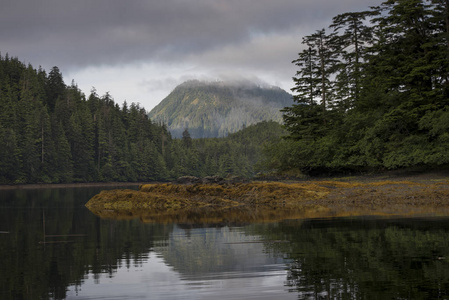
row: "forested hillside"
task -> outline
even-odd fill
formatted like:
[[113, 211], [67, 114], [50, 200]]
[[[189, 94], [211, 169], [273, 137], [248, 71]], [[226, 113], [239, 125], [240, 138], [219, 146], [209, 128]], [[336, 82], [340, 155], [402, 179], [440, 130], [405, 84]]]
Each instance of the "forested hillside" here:
[[249, 178], [255, 176], [257, 172], [267, 171], [263, 163], [263, 148], [286, 134], [285, 130], [279, 123], [272, 121], [264, 121], [257, 124], [252, 125], [238, 132], [231, 134], [225, 138], [214, 138], [192, 139], [189, 134], [185, 131], [182, 138], [173, 140], [173, 149], [178, 149], [179, 152], [174, 152], [171, 160], [174, 164], [168, 167], [173, 168], [178, 175], [191, 175], [199, 177], [214, 175], [218, 175], [224, 177], [231, 175]]
[[157, 124], [149, 119], [145, 109], [133, 103], [118, 105], [108, 93], [100, 97], [93, 89], [87, 98], [73, 82], [69, 87], [64, 83], [62, 75], [57, 67], [53, 67], [48, 74], [43, 70], [34, 68], [6, 55], [0, 59], [0, 184], [23, 183], [53, 183], [111, 181], [138, 181], [171, 180], [184, 175], [206, 176], [219, 175], [226, 176], [231, 175], [252, 176], [255, 172], [254, 167], [261, 154], [262, 145], [269, 139], [278, 137], [284, 132], [279, 124], [272, 122], [265, 122], [248, 128], [225, 139], [208, 139], [194, 140], [186, 130], [182, 139], [173, 139], [165, 127]]
[[6, 56], [0, 59], [0, 139], [2, 147], [0, 149], [0, 183], [54, 182], [127, 181], [162, 179], [168, 176], [165, 170], [165, 162], [163, 157], [169, 136], [165, 128], [154, 124], [149, 120], [144, 109], [133, 104], [128, 107], [126, 103], [121, 107], [113, 101], [109, 94], [100, 97], [93, 90], [87, 99], [74, 83], [67, 87], [58, 68], [54, 67], [48, 74], [42, 69], [35, 70], [31, 65], [26, 66], [17, 59]]
[[284, 110], [284, 121], [290, 134], [288, 139], [273, 145], [270, 149], [270, 166], [280, 171], [296, 169], [308, 173], [349, 170], [355, 171], [406, 168], [445, 168], [449, 166], [449, 2], [438, 0], [427, 1], [417, 0], [389, 0], [364, 12], [350, 12], [335, 16], [328, 29], [321, 29], [303, 38], [302, 50], [294, 62], [298, 69], [294, 82], [295, 104]]
[[178, 86], [158, 105], [150, 112], [149, 117], [155, 121], [165, 123], [174, 137], [181, 137], [183, 131], [187, 128], [192, 138], [217, 137], [223, 137], [230, 133], [235, 132], [247, 126], [263, 121], [273, 121], [282, 122], [282, 116], [280, 109], [293, 104], [292, 96], [278, 87], [259, 86], [254, 83], [242, 81], [236, 82], [206, 82], [195, 80], [190, 80]]

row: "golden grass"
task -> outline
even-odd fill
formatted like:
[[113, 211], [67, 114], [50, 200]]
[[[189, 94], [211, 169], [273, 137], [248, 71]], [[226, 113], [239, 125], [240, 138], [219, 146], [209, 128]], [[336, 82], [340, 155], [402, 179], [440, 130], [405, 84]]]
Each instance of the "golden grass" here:
[[329, 180], [325, 181], [308, 181], [292, 183], [272, 182], [256, 182], [221, 185], [213, 184], [178, 185], [174, 184], [147, 184], [139, 186], [139, 191], [123, 190], [103, 191], [91, 199], [86, 205], [91, 211], [103, 217], [112, 218], [139, 218], [145, 222], [182, 222], [186, 223], [256, 222], [276, 221], [289, 218], [302, 218], [363, 215], [398, 215], [429, 214], [449, 215], [449, 181], [429, 182], [425, 183], [406, 180], [400, 181], [392, 181], [388, 180], [367, 182], [349, 182]]

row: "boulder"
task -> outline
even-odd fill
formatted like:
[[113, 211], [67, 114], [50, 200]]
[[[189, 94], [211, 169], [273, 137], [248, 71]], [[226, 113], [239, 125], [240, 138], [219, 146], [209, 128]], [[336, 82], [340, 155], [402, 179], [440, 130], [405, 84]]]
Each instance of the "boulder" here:
[[202, 177], [201, 182], [204, 184], [222, 184], [224, 180], [222, 177], [218, 176], [207, 176], [203, 178]]
[[183, 177], [179, 177], [176, 181], [177, 184], [185, 184], [185, 185], [201, 183], [201, 179], [197, 177], [193, 176], [181, 176]]

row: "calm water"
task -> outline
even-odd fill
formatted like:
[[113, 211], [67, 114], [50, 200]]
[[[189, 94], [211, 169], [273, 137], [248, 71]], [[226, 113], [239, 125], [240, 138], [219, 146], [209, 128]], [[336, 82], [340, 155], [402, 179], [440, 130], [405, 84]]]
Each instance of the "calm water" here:
[[308, 220], [288, 220], [275, 224], [220, 225], [146, 224], [138, 220], [103, 220], [92, 214], [83, 205], [102, 188], [74, 188], [70, 189], [52, 189], [0, 191], [0, 299], [449, 299], [449, 218], [423, 219], [352, 218]]

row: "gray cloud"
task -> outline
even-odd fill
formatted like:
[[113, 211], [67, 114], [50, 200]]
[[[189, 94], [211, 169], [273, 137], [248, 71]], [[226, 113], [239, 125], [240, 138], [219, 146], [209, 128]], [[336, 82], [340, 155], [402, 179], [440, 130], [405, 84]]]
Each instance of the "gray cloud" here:
[[207, 52], [226, 45], [243, 43], [254, 34], [266, 33], [274, 34], [298, 27], [306, 28], [328, 22], [335, 13], [358, 8], [367, 8], [369, 1], [335, 1], [321, 0], [309, 1], [287, 0], [172, 0], [156, 1], [132, 0], [128, 1], [118, 0], [8, 0], [0, 12], [0, 31], [2, 51], [7, 51], [14, 55], [27, 57], [49, 63], [51, 59], [54, 63], [84, 66], [94, 64], [116, 64], [133, 60], [182, 58], [186, 54]]
[[[49, 68], [56, 65], [65, 73], [74, 73], [78, 70], [95, 67], [134, 65], [149, 63], [166, 64], [190, 64], [200, 66], [203, 74], [207, 68], [217, 73], [237, 69], [249, 72], [266, 72], [277, 78], [288, 72], [284, 77], [291, 78], [291, 62], [299, 50], [301, 37], [329, 25], [333, 16], [348, 11], [360, 11], [379, 4], [381, 0], [342, 0], [338, 1], [320, 0], [307, 1], [295, 0], [107, 0], [3, 0], [0, 12], [0, 51], [3, 55], [7, 52], [23, 61]], [[145, 82], [146, 78], [137, 78], [138, 82]], [[154, 82], [165, 78], [147, 80]], [[172, 77], [180, 78], [186, 74]]]

